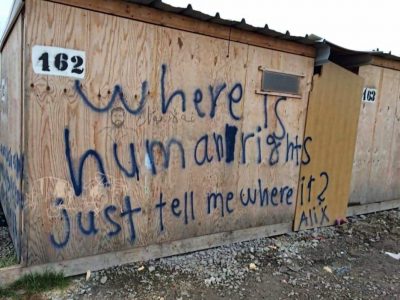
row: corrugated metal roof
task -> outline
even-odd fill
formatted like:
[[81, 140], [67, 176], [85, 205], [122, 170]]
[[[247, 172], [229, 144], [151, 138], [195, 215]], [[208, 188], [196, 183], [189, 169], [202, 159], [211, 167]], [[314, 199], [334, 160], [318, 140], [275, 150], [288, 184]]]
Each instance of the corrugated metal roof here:
[[256, 27], [246, 23], [244, 18], [240, 21], [236, 21], [224, 19], [221, 18], [219, 13], [217, 12], [215, 17], [193, 9], [192, 5], [190, 4], [185, 8], [176, 7], [166, 3], [161, 0], [125, 0], [134, 3], [149, 6], [164, 11], [187, 16], [199, 20], [237, 28], [247, 31], [254, 32], [267, 36], [285, 40], [292, 41], [305, 45], [311, 45], [318, 49], [322, 49], [322, 45], [326, 45], [332, 49], [329, 53], [340, 53], [344, 55], [362, 55], [362, 54], [385, 58], [391, 60], [400, 61], [400, 57], [380, 51], [359, 51], [343, 48], [325, 40], [313, 34], [307, 35], [303, 37], [290, 35], [289, 30], [284, 33], [269, 29], [268, 24], [263, 27]]
[[[263, 27], [256, 27], [246, 23], [244, 18], [240, 21], [235, 21], [221, 18], [218, 12], [213, 16], [204, 13], [193, 9], [191, 4], [184, 8], [172, 6], [172, 5], [165, 3], [161, 0], [125, 0], [125, 1], [147, 6], [167, 12], [183, 15], [188, 17], [207, 22], [228, 26], [246, 31], [258, 33], [262, 35], [299, 43], [305, 45], [313, 46], [319, 51], [321, 56], [318, 62], [322, 63], [328, 59], [329, 61], [336, 56], [347, 56], [348, 59], [362, 55], [366, 55], [384, 58], [389, 60], [400, 61], [400, 57], [380, 51], [358, 51], [344, 48], [325, 40], [324, 39], [312, 34], [303, 36], [305, 37], [291, 35], [289, 31], [283, 33], [269, 29], [267, 24]], [[23, 5], [23, 0], [14, 0], [13, 8], [10, 15], [6, 29], [3, 34], [0, 44], [0, 49], [3, 47], [9, 33]]]
[[235, 21], [221, 18], [218, 12], [213, 16], [204, 13], [193, 9], [192, 5], [190, 4], [185, 8], [176, 7], [169, 4], [165, 3], [161, 0], [126, 0], [132, 3], [148, 6], [167, 12], [179, 14], [199, 20], [218, 24], [232, 27], [247, 31], [254, 32], [267, 36], [285, 40], [292, 41], [302, 44], [307, 45], [313, 45], [317, 42], [312, 39], [307, 35], [303, 37], [290, 35], [289, 31], [286, 31], [286, 33], [282, 33], [274, 30], [269, 29], [267, 24], [263, 27], [256, 27], [251, 25], [246, 22], [244, 18], [240, 21]]
[[387, 53], [377, 50], [379, 49], [372, 51], [360, 51], [348, 49], [338, 45], [326, 40], [323, 40], [323, 43], [325, 43], [330, 47], [331, 47], [333, 51], [341, 55], [370, 55], [375, 57], [379, 57], [391, 60], [400, 61], [400, 57], [398, 56], [392, 55], [391, 52]]
[[[317, 53], [315, 61], [315, 65], [322, 65], [330, 61], [338, 64], [348, 68], [364, 65], [372, 63], [373, 57], [378, 57], [393, 61], [400, 61], [400, 57], [391, 54], [390, 52], [386, 53], [378, 50], [374, 51], [360, 51], [344, 48], [324, 39], [319, 38], [319, 42], [313, 46], [317, 49]], [[317, 42], [318, 36], [313, 36]]]

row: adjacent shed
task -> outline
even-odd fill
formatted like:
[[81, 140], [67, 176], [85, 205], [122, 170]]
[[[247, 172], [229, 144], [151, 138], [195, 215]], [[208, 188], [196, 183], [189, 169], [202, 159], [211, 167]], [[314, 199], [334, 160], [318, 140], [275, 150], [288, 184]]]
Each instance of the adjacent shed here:
[[362, 204], [387, 201], [400, 200], [400, 59], [393, 56], [383, 56], [372, 53], [369, 59], [359, 66], [359, 75], [365, 79], [358, 131], [355, 157], [353, 167], [352, 191], [350, 200], [351, 204]]
[[350, 205], [364, 204], [382, 202], [392, 202], [400, 200], [400, 58], [389, 53], [383, 53], [378, 51], [366, 52], [349, 50], [327, 42], [325, 52], [329, 54], [329, 59], [354, 72], [365, 79], [361, 101], [362, 102], [359, 119], [351, 187], [351, 193], [349, 201]]

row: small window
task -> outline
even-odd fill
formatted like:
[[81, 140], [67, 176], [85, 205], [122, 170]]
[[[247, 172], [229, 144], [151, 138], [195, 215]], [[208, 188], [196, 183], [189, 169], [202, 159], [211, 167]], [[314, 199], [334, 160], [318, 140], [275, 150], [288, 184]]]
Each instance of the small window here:
[[262, 70], [261, 92], [267, 92], [279, 93], [299, 95], [300, 93], [300, 80], [302, 76], [295, 75], [282, 73], [274, 71], [266, 70]]

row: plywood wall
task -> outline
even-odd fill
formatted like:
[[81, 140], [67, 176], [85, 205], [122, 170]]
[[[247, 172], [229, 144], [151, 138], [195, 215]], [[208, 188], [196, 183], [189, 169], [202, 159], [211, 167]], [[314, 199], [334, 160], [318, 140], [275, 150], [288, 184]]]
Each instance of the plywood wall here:
[[[244, 228], [292, 221], [294, 212], [306, 110], [313, 67], [313, 59], [171, 29], [43, 1], [32, 0], [26, 2], [27, 20], [27, 34], [26, 54], [27, 68], [26, 91], [28, 111], [27, 122], [27, 185], [29, 248], [28, 264], [60, 260]], [[71, 78], [35, 74], [32, 69], [31, 52], [34, 45], [54, 46], [86, 51], [86, 76], [78, 82]], [[261, 83], [260, 66], [301, 75], [301, 99], [255, 94]], [[166, 100], [175, 95], [167, 110], [162, 111], [163, 93]], [[145, 101], [143, 108], [138, 110], [143, 94]], [[115, 94], [115, 103], [106, 107]], [[114, 122], [119, 118], [123, 124]]]
[[377, 89], [377, 97], [375, 102], [368, 103], [366, 102], [362, 103], [358, 127], [356, 150], [353, 167], [352, 184], [350, 203], [368, 203], [399, 199], [400, 197], [400, 142], [400, 72], [395, 70], [369, 65], [360, 67], [359, 71], [359, 75], [365, 79], [365, 87], [368, 87]]
[[23, 157], [21, 145], [22, 131], [21, 120], [22, 122], [22, 89], [21, 85], [22, 81], [21, 65], [22, 61], [22, 18], [20, 15], [1, 53], [0, 105], [0, 200], [8, 223], [10, 234], [19, 258], [21, 246], [21, 216], [24, 200], [21, 190], [21, 181], [24, 176], [23, 171]]
[[312, 141], [306, 151], [303, 151], [303, 163], [301, 167], [294, 229], [297, 230], [332, 225], [337, 221], [346, 217], [350, 188], [352, 169], [352, 163], [354, 155], [361, 95], [363, 80], [362, 78], [339, 66], [331, 63], [322, 66], [321, 74], [314, 75], [312, 91], [310, 95], [305, 132], [305, 137], [311, 137]]

